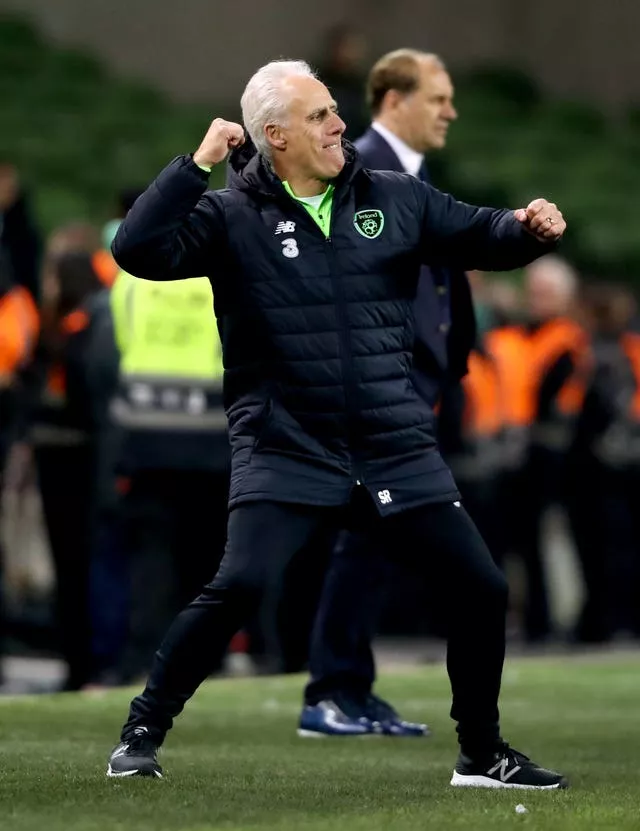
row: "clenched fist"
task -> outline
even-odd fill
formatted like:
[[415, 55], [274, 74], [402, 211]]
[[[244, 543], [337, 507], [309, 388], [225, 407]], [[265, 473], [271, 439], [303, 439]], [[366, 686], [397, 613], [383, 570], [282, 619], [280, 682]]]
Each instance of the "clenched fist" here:
[[540, 240], [550, 242], [560, 239], [566, 229], [566, 223], [562, 214], [554, 203], [550, 203], [544, 199], [540, 198], [533, 201], [524, 209], [519, 209], [514, 212], [515, 218], [522, 223], [527, 231]]
[[244, 131], [241, 125], [217, 117], [211, 124], [197, 151], [192, 156], [196, 164], [206, 167], [211, 167], [225, 159], [231, 149], [244, 143]]

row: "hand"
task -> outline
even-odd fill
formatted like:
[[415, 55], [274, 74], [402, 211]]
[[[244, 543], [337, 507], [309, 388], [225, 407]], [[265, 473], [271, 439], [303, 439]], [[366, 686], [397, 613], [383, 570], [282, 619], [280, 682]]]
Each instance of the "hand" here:
[[566, 223], [562, 214], [554, 203], [550, 203], [544, 199], [540, 198], [533, 201], [524, 209], [519, 209], [514, 212], [515, 218], [524, 226], [525, 230], [542, 242], [552, 242], [560, 239], [566, 229]]
[[211, 124], [200, 146], [193, 156], [194, 163], [207, 167], [212, 167], [225, 159], [228, 153], [232, 148], [242, 145], [245, 139], [243, 129], [241, 125], [217, 117]]

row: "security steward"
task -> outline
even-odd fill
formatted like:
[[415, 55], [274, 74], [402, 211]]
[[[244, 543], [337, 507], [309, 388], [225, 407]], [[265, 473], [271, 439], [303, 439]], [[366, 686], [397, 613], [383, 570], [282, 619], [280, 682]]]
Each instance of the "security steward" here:
[[226, 529], [230, 454], [222, 395], [222, 362], [220, 341], [215, 323], [211, 283], [205, 278], [159, 283], [135, 278], [121, 270], [110, 294], [116, 344], [120, 354], [119, 385], [111, 410], [118, 437], [116, 471], [122, 499], [121, 512], [124, 545], [129, 554], [130, 597], [129, 632], [118, 676], [122, 684], [147, 673], [158, 641], [177, 612], [197, 595], [223, 556]]
[[97, 509], [103, 484], [101, 464], [104, 424], [108, 398], [100, 377], [100, 365], [96, 359], [96, 335], [108, 310], [108, 297], [87, 252], [69, 250], [48, 259], [43, 282], [43, 297], [41, 330], [33, 361], [24, 375], [28, 394], [27, 419], [29, 440], [33, 448], [45, 524], [56, 576], [56, 617], [61, 653], [68, 667], [62, 688], [67, 691], [79, 690], [92, 680], [94, 671], [90, 606], [90, 576], [97, 538]]
[[640, 481], [640, 337], [635, 326], [636, 301], [629, 288], [609, 283], [590, 287], [584, 295], [593, 339], [593, 370], [578, 419], [568, 461], [572, 505], [572, 525], [584, 583], [584, 602], [576, 623], [574, 635], [576, 641], [584, 643], [604, 642], [614, 637], [638, 639], [640, 632], [640, 525], [638, 510], [638, 497]]
[[525, 638], [530, 643], [543, 642], [554, 634], [550, 612], [546, 571], [543, 553], [543, 518], [550, 505], [561, 505], [567, 512], [571, 524], [574, 511], [582, 512], [582, 506], [574, 504], [567, 462], [577, 420], [583, 404], [592, 366], [588, 332], [574, 317], [578, 279], [570, 265], [554, 255], [541, 259], [527, 269], [525, 277], [529, 322], [524, 328], [527, 355], [526, 390], [530, 436], [520, 484], [514, 491], [518, 497], [512, 506], [516, 531], [515, 548], [522, 559], [526, 577], [526, 599], [524, 619]]
[[[8, 461], [9, 454], [18, 436], [22, 401], [20, 378], [21, 371], [31, 359], [39, 331], [39, 317], [37, 309], [29, 291], [20, 285], [15, 285], [6, 260], [0, 252], [0, 505], [7, 475]], [[2, 580], [3, 564], [2, 545], [0, 541], [0, 660], [3, 653], [4, 619], [2, 605]], [[2, 674], [0, 666], [0, 684]]]

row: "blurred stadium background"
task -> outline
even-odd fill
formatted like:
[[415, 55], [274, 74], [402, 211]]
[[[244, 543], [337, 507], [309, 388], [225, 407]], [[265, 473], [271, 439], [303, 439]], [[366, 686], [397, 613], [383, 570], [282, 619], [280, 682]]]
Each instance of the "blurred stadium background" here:
[[279, 0], [243, 3], [241, 17], [233, 4], [188, 0], [177, 11], [168, 4], [114, 0], [107, 5], [69, 0], [4, 0], [1, 4], [0, 59], [3, 108], [0, 154], [16, 160], [27, 179], [34, 181], [39, 216], [47, 230], [79, 216], [106, 221], [116, 189], [148, 181], [168, 159], [197, 143], [212, 113], [237, 118], [239, 95], [249, 72], [273, 56], [299, 55], [316, 62], [323, 60], [324, 33], [331, 25], [346, 18], [365, 38], [362, 72], [382, 53], [400, 44], [440, 52], [455, 75], [457, 107], [463, 116], [453, 131], [437, 183], [463, 197], [499, 204], [520, 204], [542, 191], [555, 199], [572, 219], [565, 252], [590, 274], [635, 278], [640, 271], [640, 243], [637, 232], [640, 137], [640, 80], [637, 68], [638, 5], [631, 0], [610, 3], [543, 0], [530, 7], [499, 0], [478, 4], [472, 0], [335, 2], [317, 4]]
[[[195, 149], [214, 114], [237, 120], [239, 93], [254, 68], [275, 57], [302, 57], [321, 67], [327, 58], [327, 34], [335, 24], [346, 24], [359, 35], [361, 51], [349, 83], [361, 90], [367, 70], [380, 54], [403, 45], [436, 52], [444, 58], [455, 82], [459, 120], [450, 131], [447, 150], [428, 159], [434, 184], [462, 199], [479, 204], [519, 206], [542, 194], [558, 203], [570, 225], [561, 253], [577, 269], [584, 285], [609, 283], [637, 290], [640, 279], [640, 70], [637, 36], [640, 26], [638, 0], [542, 0], [529, 4], [497, 0], [327, 0], [320, 4], [297, 0], [246, 0], [242, 4], [185, 0], [180, 5], [144, 0], [0, 0], [0, 163], [15, 166], [32, 207], [34, 221], [43, 240], [70, 223], [88, 223], [100, 238], [119, 214], [118, 194], [145, 186], [172, 157]], [[4, 693], [40, 692], [58, 688], [66, 678], [55, 628], [55, 578], [34, 471], [20, 492], [5, 486], [2, 525], [5, 566], [6, 649]], [[548, 570], [553, 620], [558, 637], [533, 645], [536, 651], [566, 652], [586, 645], [571, 638], [585, 593], [575, 548], [563, 510], [556, 508], [545, 517], [544, 558]], [[442, 644], [419, 620], [412, 629], [390, 618], [378, 650], [385, 667], [441, 660]], [[639, 631], [623, 629], [616, 638], [593, 638], [599, 650], [631, 650], [631, 658], [616, 675], [621, 708], [629, 705], [627, 682], [634, 683]], [[544, 664], [539, 675], [525, 667], [518, 716], [535, 702], [536, 678], [552, 679], [555, 670]], [[271, 665], [240, 661], [245, 645], [241, 637], [229, 672], [262, 671]], [[584, 684], [594, 691], [584, 720], [595, 718], [602, 696], [588, 664]], [[26, 725], [34, 713], [18, 709], [15, 742], [38, 740]], [[514, 613], [522, 612], [522, 574], [513, 565]], [[519, 619], [513, 618], [511, 649], [525, 648]], [[549, 824], [529, 827], [569, 827], [562, 816], [549, 818]], [[637, 580], [640, 551], [634, 542], [632, 572]], [[410, 713], [418, 692], [410, 680], [407, 689]], [[553, 719], [553, 699], [546, 697], [544, 718]], [[610, 735], [622, 738], [626, 728], [623, 718]], [[590, 827], [613, 827], [613, 814]], [[214, 170], [213, 185], [221, 185], [224, 171]], [[355, 762], [347, 756], [338, 764], [350, 769]], [[520, 286], [521, 275], [513, 274], [513, 285]], [[6, 724], [15, 716], [5, 707]]]
[[[286, 0], [243, 3], [241, 16], [233, 4], [187, 0], [180, 9], [143, 0], [113, 0], [108, 4], [70, 0], [1, 0], [0, 5], [0, 79], [1, 101], [0, 158], [16, 165], [32, 199], [37, 221], [44, 235], [73, 222], [88, 222], [101, 229], [116, 213], [116, 194], [127, 188], [145, 186], [169, 159], [196, 146], [213, 114], [238, 119], [238, 97], [250, 71], [273, 56], [302, 56], [321, 66], [326, 57], [326, 35], [336, 23], [346, 23], [362, 36], [358, 84], [377, 55], [400, 44], [440, 52], [453, 74], [459, 120], [451, 131], [447, 150], [429, 159], [436, 185], [477, 204], [519, 205], [542, 193], [560, 204], [571, 226], [562, 250], [586, 278], [624, 279], [634, 285], [640, 274], [640, 79], [635, 38], [640, 12], [633, 0], [610, 3], [541, 0], [532, 8], [498, 0], [481, 4], [466, 0], [335, 2], [316, 4]], [[5, 512], [5, 535], [8, 539], [8, 586], [29, 595], [29, 586], [52, 589], [52, 575], [38, 531], [38, 506], [32, 504], [33, 521]], [[581, 590], [561, 519], [551, 517], [547, 557], [553, 573], [555, 615], [567, 622], [580, 604]], [[32, 541], [23, 538], [30, 525], [36, 533]]]

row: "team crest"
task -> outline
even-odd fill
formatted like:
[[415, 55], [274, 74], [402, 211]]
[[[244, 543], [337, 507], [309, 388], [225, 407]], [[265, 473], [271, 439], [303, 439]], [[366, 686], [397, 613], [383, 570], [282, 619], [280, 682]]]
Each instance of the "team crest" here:
[[383, 229], [384, 225], [384, 216], [381, 210], [375, 209], [358, 211], [354, 216], [354, 226], [361, 235], [369, 239], [373, 239], [379, 236]]

